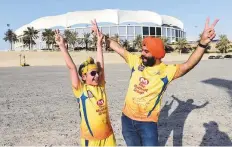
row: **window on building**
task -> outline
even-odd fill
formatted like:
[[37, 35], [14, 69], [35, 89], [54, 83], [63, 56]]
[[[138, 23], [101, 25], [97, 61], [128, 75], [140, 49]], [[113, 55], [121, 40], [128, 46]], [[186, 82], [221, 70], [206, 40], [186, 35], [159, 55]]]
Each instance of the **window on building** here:
[[143, 35], [149, 35], [149, 28], [147, 27], [143, 27]]
[[154, 27], [150, 27], [150, 35], [156, 35], [156, 28]]
[[126, 26], [119, 26], [119, 35], [126, 35]]
[[136, 26], [135, 29], [135, 35], [137, 36], [138, 35], [142, 35], [142, 31], [140, 26]]
[[127, 34], [130, 35], [134, 35], [134, 26], [128, 26], [127, 29]]
[[157, 36], [161, 36], [161, 27], [156, 27], [156, 34]]
[[113, 36], [116, 34], [118, 34], [118, 30], [117, 26], [114, 26], [110, 27], [110, 35]]

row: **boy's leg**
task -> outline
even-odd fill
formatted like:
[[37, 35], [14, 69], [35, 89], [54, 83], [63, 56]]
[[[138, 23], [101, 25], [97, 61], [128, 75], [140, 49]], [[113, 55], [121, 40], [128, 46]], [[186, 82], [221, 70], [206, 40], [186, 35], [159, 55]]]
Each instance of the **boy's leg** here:
[[110, 135], [108, 138], [101, 140], [89, 140], [81, 139], [81, 146], [86, 146], [84, 147], [91, 146], [116, 146], [116, 142], [114, 134]]
[[81, 146], [85, 147], [90, 146], [100, 146], [101, 140], [89, 140], [81, 139]]
[[116, 146], [116, 140], [114, 134], [111, 135], [107, 138], [105, 139], [100, 141], [100, 145], [98, 146]]
[[127, 146], [142, 146], [141, 138], [138, 133], [137, 130], [134, 125], [134, 120], [133, 120], [129, 118], [123, 114], [122, 115], [121, 119], [122, 123], [122, 133]]
[[89, 140], [84, 140], [86, 139], [81, 138], [81, 146], [86, 147], [84, 146], [89, 146]]

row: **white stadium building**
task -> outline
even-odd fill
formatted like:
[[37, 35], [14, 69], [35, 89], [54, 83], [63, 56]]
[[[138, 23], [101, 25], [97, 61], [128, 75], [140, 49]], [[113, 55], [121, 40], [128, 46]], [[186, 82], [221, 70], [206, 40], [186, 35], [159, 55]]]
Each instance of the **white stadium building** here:
[[63, 30], [67, 29], [78, 32], [78, 38], [83, 38], [83, 33], [91, 33], [91, 20], [96, 19], [98, 23], [99, 27], [104, 34], [109, 34], [109, 36], [115, 36], [116, 33], [120, 38], [120, 40], [127, 40], [131, 43], [137, 35], [141, 35], [142, 37], [151, 36], [160, 37], [164, 37], [168, 38], [170, 43], [176, 41], [180, 38], [185, 38], [186, 34], [184, 30], [184, 24], [178, 19], [172, 16], [162, 15], [149, 11], [135, 11], [125, 10], [109, 9], [105, 9], [106, 10], [84, 11], [69, 12], [61, 15], [43, 17], [35, 20], [30, 23], [18, 28], [15, 32], [19, 39], [19, 41], [14, 46], [14, 50], [22, 50], [29, 49], [23, 43], [22, 39], [24, 30], [28, 27], [34, 27], [34, 29], [39, 30], [39, 37], [35, 40], [36, 44], [33, 45], [33, 49], [41, 49], [46, 48], [46, 43], [42, 39], [42, 33], [44, 29], [58, 29]]

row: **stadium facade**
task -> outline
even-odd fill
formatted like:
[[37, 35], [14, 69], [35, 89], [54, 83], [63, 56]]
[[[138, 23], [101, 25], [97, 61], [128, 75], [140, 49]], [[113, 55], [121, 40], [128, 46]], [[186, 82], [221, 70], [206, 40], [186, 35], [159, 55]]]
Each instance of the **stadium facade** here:
[[160, 37], [165, 37], [169, 39], [169, 43], [174, 42], [181, 38], [186, 38], [186, 33], [184, 29], [184, 24], [178, 19], [172, 16], [160, 15], [154, 12], [148, 11], [134, 11], [126, 10], [108, 9], [103, 10], [69, 12], [65, 14], [54, 16], [50, 16], [44, 17], [37, 19], [30, 23], [21, 27], [15, 31], [20, 41], [13, 45], [15, 50], [26, 50], [29, 48], [24, 45], [22, 40], [23, 36], [23, 31], [27, 29], [27, 27], [33, 27], [35, 29], [40, 31], [38, 35], [39, 36], [35, 41], [36, 43], [33, 47], [33, 49], [41, 49], [46, 48], [46, 43], [42, 39], [42, 33], [44, 29], [55, 29], [59, 28], [62, 32], [67, 29], [78, 32], [78, 38], [83, 38], [83, 33], [90, 33], [91, 20], [96, 19], [102, 32], [111, 36], [115, 36], [116, 33], [119, 36], [120, 40], [127, 40], [132, 43], [137, 35], [141, 35], [143, 37], [149, 36]]

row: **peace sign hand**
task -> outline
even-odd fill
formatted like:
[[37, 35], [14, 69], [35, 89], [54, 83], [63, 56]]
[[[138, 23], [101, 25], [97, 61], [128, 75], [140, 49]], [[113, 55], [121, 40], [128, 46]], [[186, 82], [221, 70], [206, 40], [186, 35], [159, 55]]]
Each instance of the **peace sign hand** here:
[[91, 28], [92, 32], [92, 33], [96, 33], [96, 35], [99, 31], [99, 29], [95, 18], [92, 22], [91, 20], [92, 26]]
[[57, 46], [58, 44], [60, 48], [61, 46], [64, 47], [65, 46], [65, 42], [63, 37], [60, 35], [60, 31], [59, 30], [55, 30], [55, 39]]
[[92, 22], [91, 20], [92, 25], [92, 29], [91, 27], [92, 33], [96, 34], [96, 35], [98, 39], [98, 43], [102, 44], [102, 41], [104, 36], [100, 30], [99, 29], [97, 23], [95, 18]]
[[209, 43], [215, 38], [216, 34], [214, 29], [216, 25], [219, 20], [220, 19], [216, 19], [210, 27], [209, 24], [210, 19], [208, 18], [207, 17], [204, 30], [201, 36], [200, 44], [201, 43], [203, 45], [207, 45]]

